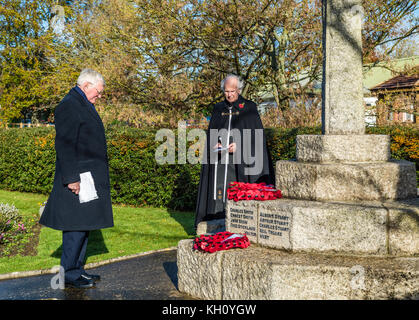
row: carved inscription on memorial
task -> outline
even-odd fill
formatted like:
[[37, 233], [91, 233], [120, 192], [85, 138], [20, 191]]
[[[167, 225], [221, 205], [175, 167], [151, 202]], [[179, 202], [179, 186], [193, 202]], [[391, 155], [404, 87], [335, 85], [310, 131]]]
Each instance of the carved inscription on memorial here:
[[233, 206], [229, 208], [229, 215], [228, 217], [229, 221], [228, 225], [229, 227], [229, 231], [235, 233], [246, 233], [250, 241], [257, 242], [257, 208], [247, 207], [233, 207]]
[[290, 236], [291, 220], [291, 216], [289, 212], [281, 211], [271, 211], [261, 208], [259, 215], [259, 225], [258, 232], [259, 236], [258, 243], [272, 247], [279, 248], [290, 249]]

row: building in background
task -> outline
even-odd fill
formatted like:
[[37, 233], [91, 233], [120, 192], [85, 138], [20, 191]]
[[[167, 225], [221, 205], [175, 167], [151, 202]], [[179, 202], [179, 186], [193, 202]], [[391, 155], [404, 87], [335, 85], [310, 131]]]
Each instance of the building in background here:
[[382, 101], [389, 106], [385, 111], [384, 117], [392, 122], [417, 123], [417, 118], [419, 103], [419, 75], [407, 76], [401, 75], [392, 78], [374, 87], [369, 91], [377, 98], [378, 103]]
[[[419, 94], [418, 95], [419, 65], [419, 56], [418, 55], [407, 58], [396, 59], [373, 64], [364, 65], [364, 77], [363, 82], [365, 109], [365, 121], [367, 126], [374, 126], [380, 123], [389, 122], [394, 122], [417, 123], [416, 116], [418, 112]], [[258, 106], [259, 113], [263, 114], [270, 109], [277, 107], [274, 96], [267, 85], [265, 89], [260, 91], [256, 100], [261, 101]], [[318, 80], [312, 83], [308, 99], [314, 99], [315, 96], [321, 96], [321, 74]], [[306, 84], [306, 80], [297, 83], [303, 88]], [[289, 101], [290, 109], [296, 103]], [[306, 102], [310, 105], [310, 101]]]
[[364, 95], [364, 100], [366, 103], [366, 116], [367, 124], [403, 123], [417, 123], [417, 118], [419, 98], [418, 96], [419, 70], [419, 55], [410, 57], [392, 60], [364, 66], [364, 87], [369, 93]]

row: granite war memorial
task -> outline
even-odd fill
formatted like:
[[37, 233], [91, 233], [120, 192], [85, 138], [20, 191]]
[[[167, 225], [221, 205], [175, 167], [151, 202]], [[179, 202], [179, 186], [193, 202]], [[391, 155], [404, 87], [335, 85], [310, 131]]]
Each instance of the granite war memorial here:
[[245, 249], [235, 249], [208, 254], [192, 250], [192, 240], [181, 240], [178, 245], [178, 285], [180, 291], [204, 299], [419, 299], [419, 200], [417, 196], [415, 163], [390, 159], [390, 139], [387, 135], [365, 135], [365, 114], [362, 96], [362, 8], [360, 0], [323, 0], [323, 46], [322, 135], [298, 135], [296, 159], [292, 161], [277, 161], [276, 166], [276, 187], [282, 191], [283, 199], [267, 201], [227, 201], [225, 225], [227, 231], [246, 234], [253, 245]]

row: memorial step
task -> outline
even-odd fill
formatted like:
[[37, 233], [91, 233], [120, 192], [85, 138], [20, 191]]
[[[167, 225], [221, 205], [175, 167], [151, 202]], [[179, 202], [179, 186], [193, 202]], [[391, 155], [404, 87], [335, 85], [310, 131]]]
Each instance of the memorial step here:
[[419, 198], [402, 201], [372, 202], [325, 202], [283, 199], [268, 201], [228, 201], [226, 209], [226, 230], [235, 233], [246, 233], [250, 241], [266, 247], [289, 250], [295, 252], [303, 252], [376, 255], [411, 256], [419, 255]]
[[192, 246], [193, 240], [181, 240], [178, 245], [177, 261], [178, 273], [178, 287], [180, 291], [201, 299], [222, 300], [238, 300], [320, 299], [419, 299], [419, 258], [389, 258], [345, 256], [299, 253], [290, 253], [285, 251], [264, 248], [254, 245], [244, 249], [234, 249], [212, 253], [201, 252], [193, 250]]
[[390, 135], [364, 135], [298, 135], [296, 139], [296, 159], [300, 162], [318, 162], [325, 163], [330, 162], [334, 163], [339, 162], [385, 162], [390, 160]]
[[394, 200], [411, 198], [416, 197], [417, 191], [416, 171], [414, 163], [402, 160], [394, 160], [387, 162], [341, 163], [309, 163], [293, 161], [277, 161], [276, 166], [276, 187], [280, 189], [284, 197], [289, 198], [323, 201], [328, 201], [341, 200], [345, 201], [380, 200]]

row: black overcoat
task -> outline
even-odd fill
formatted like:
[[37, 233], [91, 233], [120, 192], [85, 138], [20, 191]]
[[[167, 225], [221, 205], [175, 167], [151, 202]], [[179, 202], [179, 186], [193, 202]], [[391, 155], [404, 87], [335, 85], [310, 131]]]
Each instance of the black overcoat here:
[[[261, 120], [255, 103], [240, 96], [238, 100], [231, 104], [232, 110], [231, 128], [239, 131], [242, 136], [242, 147], [240, 150], [242, 162], [231, 165], [228, 170], [232, 169], [234, 180], [247, 183], [258, 183], [263, 182], [274, 185], [275, 183], [275, 176], [272, 162], [269, 151], [267, 147], [266, 138]], [[200, 177], [195, 216], [195, 229], [200, 221], [216, 219], [225, 217], [225, 212], [218, 212], [216, 202], [214, 199], [214, 180], [215, 164], [211, 160], [211, 156], [214, 142], [210, 143], [210, 129], [228, 129], [229, 116], [227, 116], [229, 103], [225, 100], [216, 104], [213, 109], [208, 129], [204, 155], [205, 162], [202, 163]], [[245, 168], [253, 167], [249, 165], [245, 161], [246, 153], [254, 156], [259, 149], [262, 149], [263, 160], [262, 169], [258, 174], [250, 175], [246, 174]], [[243, 138], [245, 129], [250, 129], [252, 137], [250, 150], [245, 150], [245, 145]], [[257, 142], [254, 135], [257, 128], [263, 133], [263, 140]], [[223, 166], [218, 165], [217, 170], [224, 170]], [[256, 149], [256, 143], [260, 144]]]
[[[52, 190], [40, 220], [40, 224], [57, 230], [76, 231], [96, 230], [113, 226], [113, 217], [110, 193], [110, 187], [106, 140], [103, 124], [94, 107], [79, 93], [73, 87], [55, 109], [55, 127], [56, 135], [55, 140], [56, 162], [54, 182]], [[70, 183], [80, 181], [80, 173], [91, 171], [97, 193], [98, 199], [85, 203], [80, 203], [78, 196], [66, 186]]]

